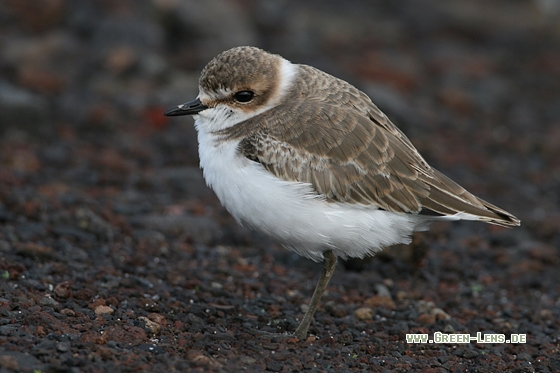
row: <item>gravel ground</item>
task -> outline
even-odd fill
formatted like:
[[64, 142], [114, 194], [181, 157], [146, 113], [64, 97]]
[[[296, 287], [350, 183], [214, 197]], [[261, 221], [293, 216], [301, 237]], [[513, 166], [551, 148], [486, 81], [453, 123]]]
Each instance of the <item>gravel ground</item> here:
[[[560, 372], [560, 27], [559, 1], [351, 1], [194, 1], [162, 0], [124, 1], [6, 0], [0, 3], [0, 360], [0, 372], [238, 372], [492, 372]], [[407, 134], [430, 163], [478, 195], [521, 217], [522, 227], [511, 230], [469, 222], [433, 224], [431, 231], [415, 236], [412, 245], [392, 247], [371, 260], [346, 262], [339, 265], [317, 312], [307, 340], [263, 334], [293, 332], [303, 314], [320, 272], [320, 265], [298, 257], [265, 238], [237, 226], [204, 183], [198, 167], [196, 138], [191, 119], [162, 117], [164, 109], [196, 97], [198, 72], [212, 56], [229, 47], [248, 44], [260, 46], [296, 62], [311, 64], [347, 80], [364, 90]], [[437, 333], [526, 335], [526, 343], [407, 343], [406, 333]]]

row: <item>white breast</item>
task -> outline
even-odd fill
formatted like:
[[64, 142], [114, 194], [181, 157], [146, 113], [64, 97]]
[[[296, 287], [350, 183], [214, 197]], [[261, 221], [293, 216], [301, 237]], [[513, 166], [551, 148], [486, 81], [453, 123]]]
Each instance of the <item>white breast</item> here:
[[372, 254], [384, 247], [399, 243], [409, 243], [411, 231], [424, 229], [426, 222], [421, 216], [388, 212], [360, 205], [350, 205], [327, 202], [313, 192], [310, 184], [282, 181], [267, 171], [261, 165], [246, 158], [238, 152], [238, 141], [218, 142], [215, 136], [205, 131], [206, 126], [199, 123], [205, 119], [198, 116], [197, 122], [200, 162], [206, 182], [215, 192], [221, 202], [240, 224], [246, 225], [275, 239], [285, 246], [301, 255], [316, 261], [323, 260], [323, 251], [332, 249], [338, 257], [363, 257], [368, 254]]

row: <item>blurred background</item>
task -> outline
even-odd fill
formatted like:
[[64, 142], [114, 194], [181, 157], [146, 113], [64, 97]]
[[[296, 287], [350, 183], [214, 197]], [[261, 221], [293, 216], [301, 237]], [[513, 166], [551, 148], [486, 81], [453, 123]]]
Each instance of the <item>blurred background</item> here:
[[180, 165], [197, 165], [196, 141], [191, 119], [170, 120], [160, 115], [166, 108], [196, 97], [199, 72], [215, 54], [234, 46], [255, 45], [283, 56], [293, 62], [310, 64], [353, 83], [368, 94], [411, 139], [428, 161], [469, 189], [520, 216], [525, 223], [550, 224], [551, 217], [560, 228], [560, 78], [560, 2], [553, 0], [434, 1], [341, 1], [161, 0], [132, 1], [3, 0], [0, 6], [0, 164], [4, 175], [47, 177], [50, 168], [61, 168], [72, 182], [100, 184], [138, 177], [150, 167], [158, 169]]
[[[230, 363], [279, 371], [278, 355], [289, 359], [285, 372], [304, 363], [343, 372], [348, 365], [362, 371], [440, 367], [460, 372], [482, 362], [492, 365], [478, 371], [530, 371], [539, 363], [543, 371], [558, 371], [560, 207], [560, 0], [306, 0], [0, 0], [0, 365], [4, 368], [67, 371], [71, 366], [117, 372], [111, 360], [131, 371], [184, 371], [198, 363], [212, 371], [234, 371]], [[317, 313], [313, 333], [336, 336], [286, 356], [274, 351], [293, 351], [294, 345], [254, 348], [251, 330], [292, 331], [320, 272], [319, 267], [238, 226], [205, 185], [198, 167], [197, 141], [192, 118], [164, 118], [165, 109], [196, 98], [199, 73], [209, 60], [222, 51], [238, 45], [255, 45], [298, 63], [310, 64], [360, 87], [406, 133], [428, 162], [475, 194], [519, 216], [523, 226], [509, 230], [478, 223], [436, 224], [411, 245], [412, 257], [390, 261], [378, 256], [361, 275], [340, 269], [335, 273], [325, 306]], [[525, 345], [499, 345], [458, 348], [454, 346], [410, 346], [394, 348], [409, 330], [424, 333], [442, 331], [528, 333], [532, 343]], [[5, 359], [4, 350], [22, 352]], [[264, 358], [252, 358], [258, 349]], [[407, 366], [400, 362], [407, 351]]]

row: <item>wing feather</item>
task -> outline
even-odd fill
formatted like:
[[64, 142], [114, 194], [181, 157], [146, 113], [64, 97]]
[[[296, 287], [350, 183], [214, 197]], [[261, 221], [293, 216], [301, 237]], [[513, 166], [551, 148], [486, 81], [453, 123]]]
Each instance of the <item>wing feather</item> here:
[[371, 101], [366, 95], [344, 81], [329, 76], [329, 79], [317, 79], [317, 75], [326, 74], [307, 66], [300, 65], [299, 80], [295, 83], [289, 104], [281, 104], [262, 114], [230, 128], [221, 131], [224, 138], [240, 138], [240, 152], [246, 157], [261, 164], [277, 177], [286, 180], [310, 183], [318, 194], [323, 195], [327, 201], [369, 205], [390, 211], [416, 214], [425, 209], [444, 215], [467, 214], [481, 220], [504, 226], [519, 226], [519, 220], [509, 213], [473, 195], [444, 175], [429, 166], [407, 138]]

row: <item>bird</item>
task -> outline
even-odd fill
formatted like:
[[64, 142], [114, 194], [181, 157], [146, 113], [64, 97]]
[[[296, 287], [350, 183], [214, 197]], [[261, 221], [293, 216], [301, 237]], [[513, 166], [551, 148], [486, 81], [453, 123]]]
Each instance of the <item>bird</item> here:
[[320, 300], [334, 272], [338, 259], [369, 257], [390, 245], [411, 243], [412, 232], [427, 230], [430, 223], [439, 220], [474, 220], [506, 227], [520, 226], [520, 220], [510, 213], [475, 196], [427, 163], [411, 142], [372, 101], [367, 95], [349, 83], [308, 65], [293, 63], [280, 56], [252, 46], [241, 46], [224, 51], [211, 60], [202, 70], [199, 80], [199, 93], [196, 99], [170, 108], [163, 115], [170, 116], [193, 115], [197, 134], [200, 163], [206, 183], [237, 222], [262, 233], [303, 257], [323, 262], [321, 274], [305, 314], [294, 334], [300, 340], [306, 337]]

